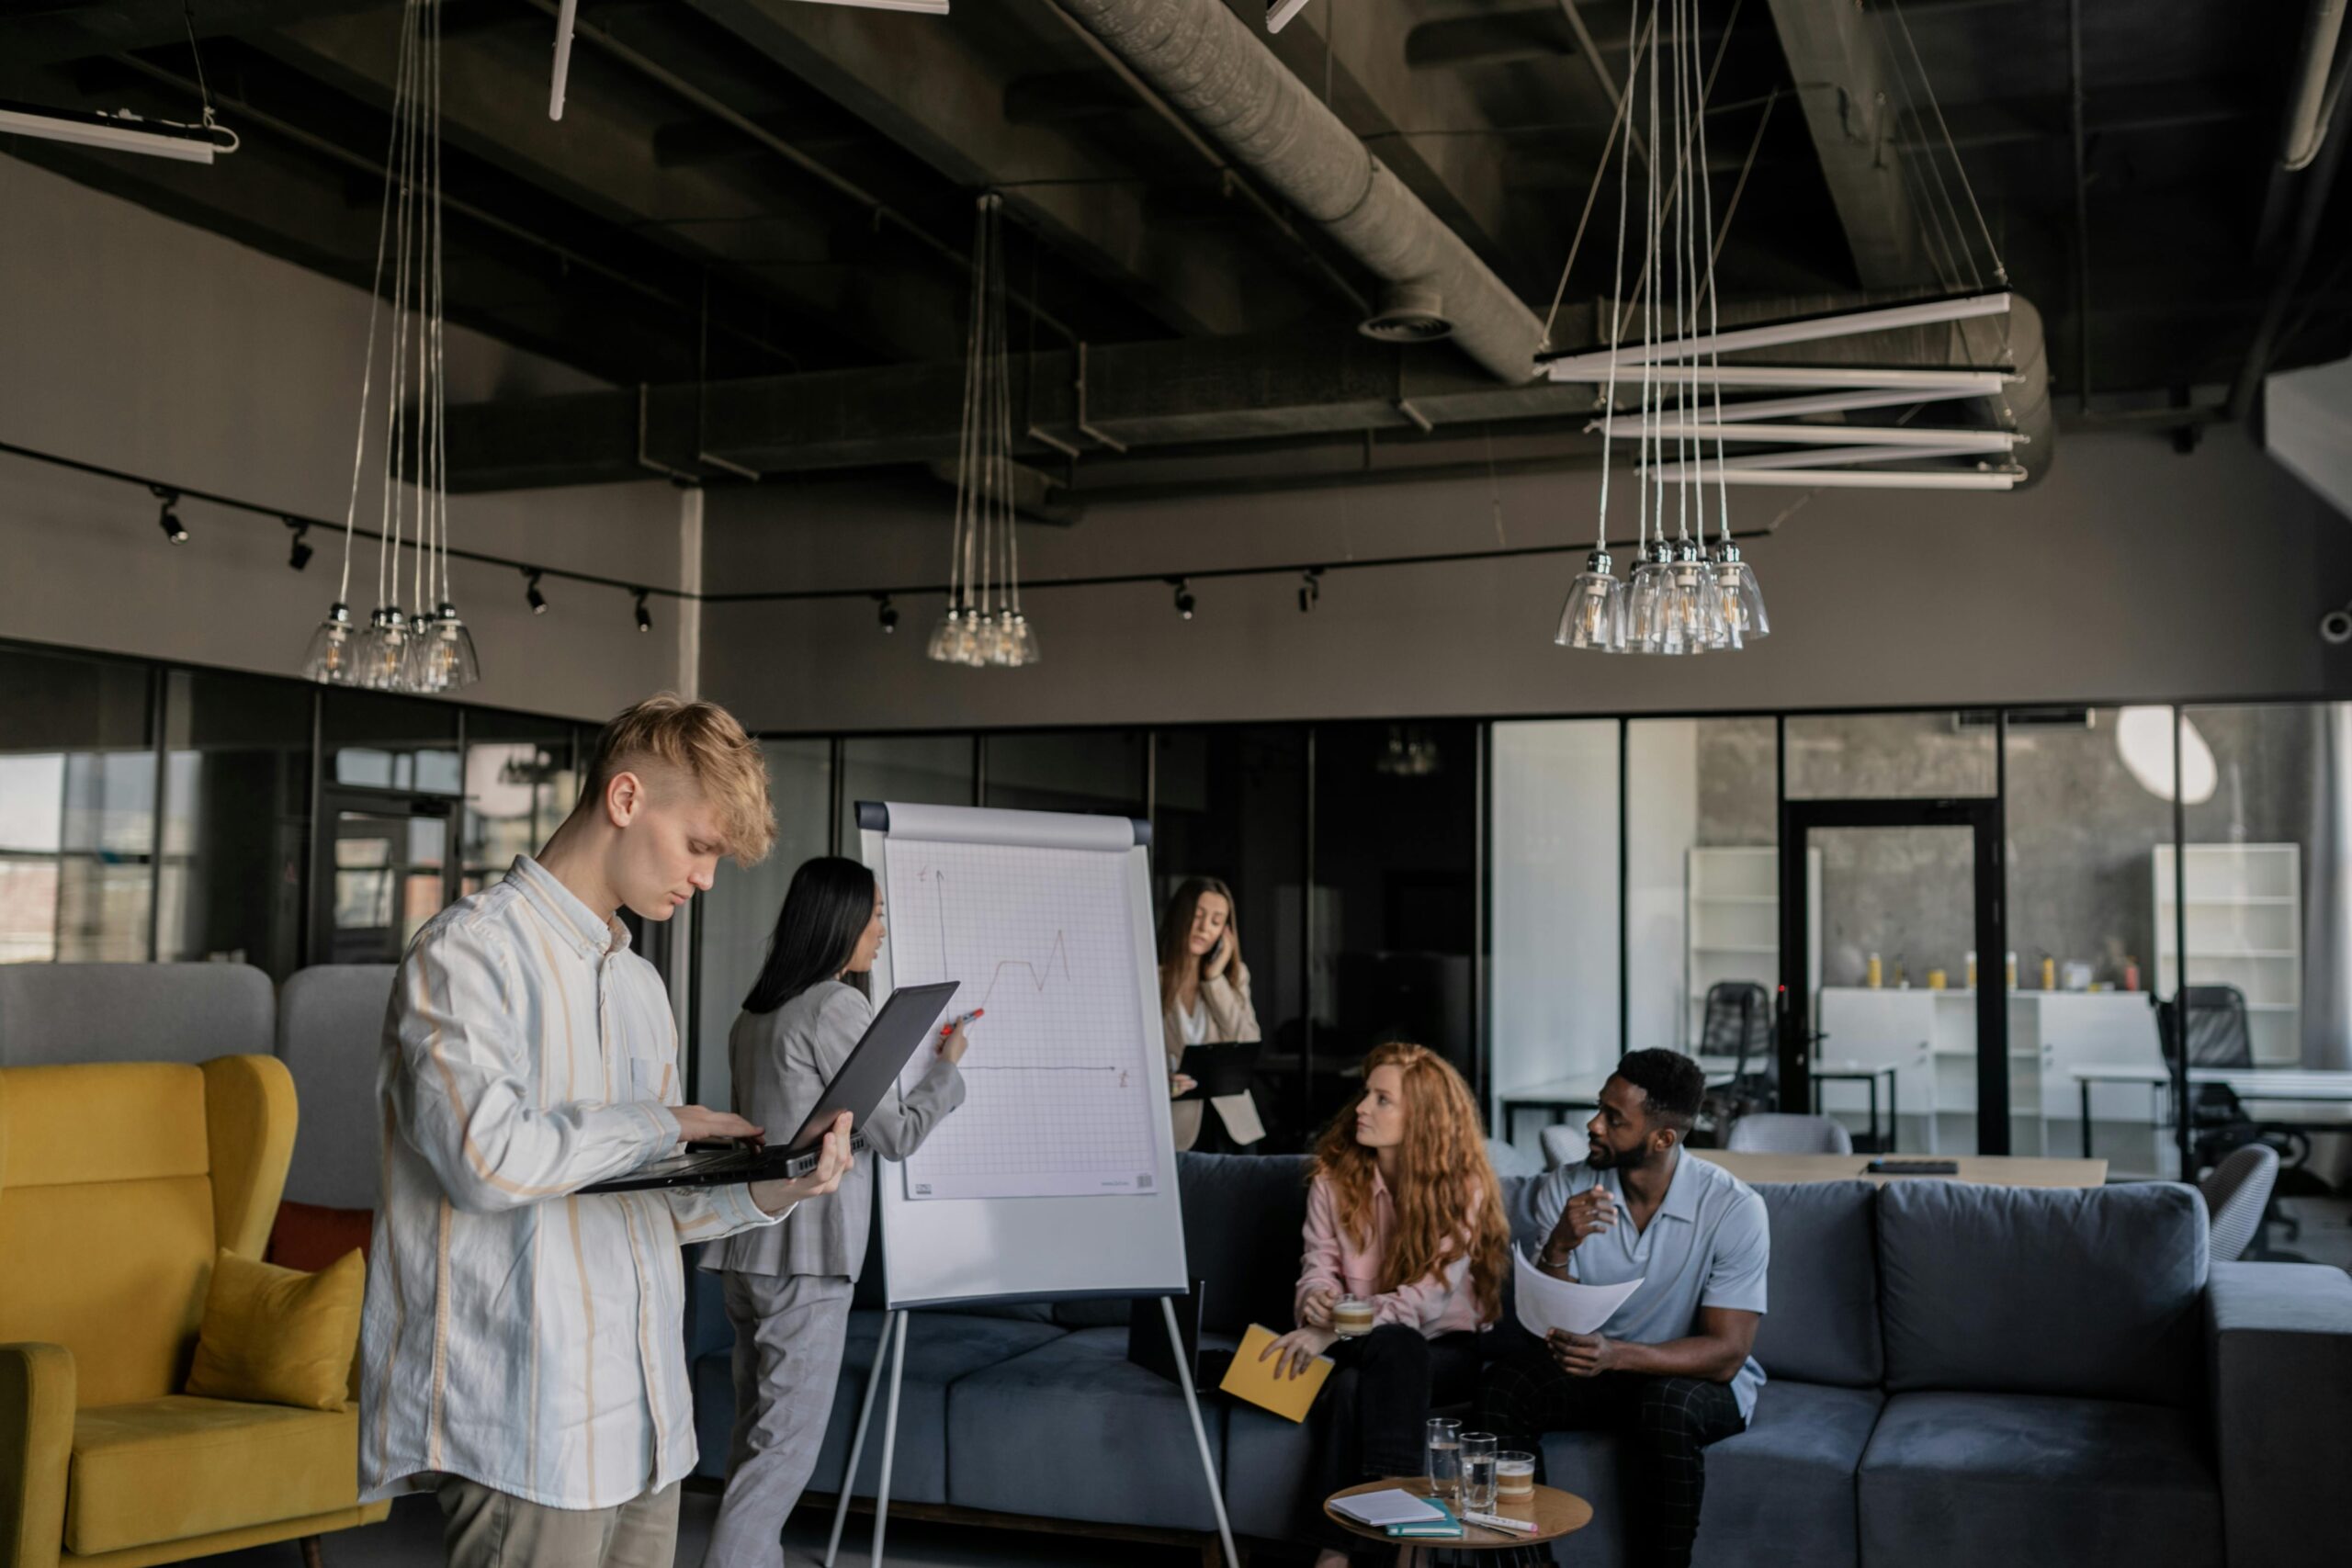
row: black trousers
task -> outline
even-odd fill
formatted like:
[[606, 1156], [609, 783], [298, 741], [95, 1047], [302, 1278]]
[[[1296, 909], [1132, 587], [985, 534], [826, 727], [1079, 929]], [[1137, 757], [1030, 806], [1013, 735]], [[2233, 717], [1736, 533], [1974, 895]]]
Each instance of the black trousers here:
[[1573, 1376], [1556, 1365], [1547, 1349], [1539, 1345], [1487, 1364], [1481, 1377], [1478, 1404], [1481, 1423], [1502, 1438], [1502, 1447], [1534, 1452], [1540, 1476], [1543, 1467], [1541, 1434], [1554, 1430], [1602, 1430], [1626, 1436], [1627, 1540], [1633, 1562], [1645, 1568], [1688, 1568], [1698, 1529], [1703, 1489], [1703, 1447], [1746, 1429], [1730, 1384], [1695, 1379], [1610, 1372], [1589, 1378]]
[[1464, 1331], [1427, 1339], [1417, 1327], [1384, 1324], [1366, 1336], [1337, 1342], [1329, 1353], [1336, 1368], [1308, 1419], [1319, 1424], [1313, 1491], [1302, 1533], [1318, 1544], [1348, 1549], [1362, 1543], [1322, 1516], [1321, 1502], [1333, 1493], [1365, 1481], [1426, 1473], [1425, 1427], [1432, 1404], [1462, 1404], [1475, 1398], [1478, 1384], [1477, 1335]]

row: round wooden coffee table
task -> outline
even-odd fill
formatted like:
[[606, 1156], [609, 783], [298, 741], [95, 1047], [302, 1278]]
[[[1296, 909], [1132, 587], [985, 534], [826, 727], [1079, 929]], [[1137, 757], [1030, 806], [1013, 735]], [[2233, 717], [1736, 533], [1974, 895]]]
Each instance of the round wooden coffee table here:
[[1540, 1547], [1586, 1527], [1593, 1518], [1593, 1507], [1579, 1496], [1548, 1486], [1537, 1485], [1532, 1500], [1498, 1503], [1495, 1511], [1502, 1516], [1531, 1520], [1537, 1529], [1524, 1534], [1465, 1523], [1464, 1535], [1460, 1539], [1435, 1540], [1392, 1540], [1385, 1530], [1363, 1525], [1334, 1511], [1329, 1505], [1338, 1498], [1398, 1487], [1419, 1498], [1430, 1495], [1428, 1477], [1409, 1477], [1367, 1483], [1335, 1494], [1324, 1505], [1327, 1517], [1356, 1537], [1398, 1548], [1397, 1568], [1416, 1568], [1433, 1560], [1434, 1554], [1450, 1551], [1493, 1551], [1514, 1547]]

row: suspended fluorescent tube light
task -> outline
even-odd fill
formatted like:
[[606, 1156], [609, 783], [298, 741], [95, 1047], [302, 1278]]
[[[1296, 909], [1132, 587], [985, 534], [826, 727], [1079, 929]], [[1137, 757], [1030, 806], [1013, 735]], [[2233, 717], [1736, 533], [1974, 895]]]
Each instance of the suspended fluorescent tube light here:
[[[2018, 377], [2001, 370], [1922, 369], [1731, 365], [1679, 367], [1674, 378], [1686, 384], [1794, 389], [1917, 389], [1956, 396], [1996, 395]], [[1556, 382], [1601, 385], [1610, 379], [1610, 368], [1605, 356], [1596, 365], [1583, 358], [1555, 361], [1545, 367], [1549, 378]], [[1619, 370], [1639, 370], [1638, 362], [1620, 361]]]
[[[1620, 346], [1615, 356], [1619, 367], [1810, 342], [2003, 314], [2010, 310], [2010, 295], [2004, 291], [1768, 323], [1657, 343]], [[1611, 355], [1604, 350], [1551, 361], [1606, 371]]]
[[[1815, 470], [1812, 469], [1731, 470], [1720, 474], [1722, 482], [1731, 485], [1764, 486], [1792, 488], [1834, 488], [1936, 491], [2011, 491], [2023, 477], [2022, 470], [2005, 468], [1985, 470]], [[1711, 466], [1702, 483], [1715, 483], [1718, 476]], [[1696, 482], [1689, 479], [1678, 479], [1673, 482]]]
[[1758, 400], [1721, 405], [1721, 418], [1727, 424], [1815, 413], [1916, 405], [1961, 399], [1977, 394], [1958, 392], [1920, 392], [1914, 390], [1866, 389], [1859, 390], [1768, 400]]
[[1726, 472], [1829, 468], [1846, 465], [1885, 464], [1949, 457], [1983, 457], [1981, 448], [1951, 446], [1916, 447], [1849, 446], [1832, 448], [1810, 448], [1728, 458], [1720, 465], [1714, 462], [1654, 464], [1647, 471], [1652, 477], [1673, 483], [1702, 482], [1720, 468]]
[[[1663, 422], [1651, 424], [1647, 430], [1617, 428], [1610, 433], [1615, 440], [1722, 440], [1819, 446], [1847, 446], [1863, 447], [1929, 448], [1954, 453], [2008, 451], [2026, 438], [2014, 432], [1803, 424]], [[1596, 420], [1586, 426], [1587, 434], [1603, 430], [1603, 423]]]
[[209, 164], [217, 154], [235, 152], [235, 138], [200, 126], [142, 118], [125, 110], [118, 114], [47, 108], [0, 100], [0, 132]]

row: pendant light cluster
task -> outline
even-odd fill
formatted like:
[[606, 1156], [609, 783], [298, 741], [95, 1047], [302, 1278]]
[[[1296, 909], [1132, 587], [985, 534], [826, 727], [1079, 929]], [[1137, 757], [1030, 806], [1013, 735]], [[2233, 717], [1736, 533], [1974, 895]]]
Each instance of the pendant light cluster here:
[[[1001, 196], [989, 192], [978, 199], [972, 270], [971, 310], [959, 451], [948, 607], [933, 630], [926, 651], [933, 660], [981, 668], [1035, 665], [1041, 656], [1037, 637], [1021, 611], [1012, 444], [1012, 407]], [[882, 621], [886, 631], [895, 623], [893, 615]]]
[[[1597, 547], [1571, 587], [1554, 640], [1563, 646], [1603, 651], [1676, 655], [1739, 649], [1769, 633], [1769, 624], [1756, 577], [1732, 540], [1724, 464], [1720, 363], [1709, 345], [1702, 377], [1699, 344], [1718, 333], [1713, 264], [1714, 235], [1696, 0], [1634, 0], [1628, 24], [1629, 76], [1620, 111], [1630, 119], [1645, 92], [1648, 124], [1642, 209], [1633, 209], [1632, 134], [1621, 139], [1615, 281], [1609, 304], [1609, 363], [1602, 414], [1603, 457]], [[1613, 447], [1621, 440], [1635, 441], [1636, 553], [1629, 581], [1615, 577], [1607, 535]], [[1630, 430], [1618, 411], [1619, 344], [1638, 313], [1643, 344], [1690, 343], [1681, 355], [1643, 350], [1640, 386]], [[1642, 221], [1645, 255], [1630, 299], [1623, 288], [1627, 228], [1635, 216]], [[1710, 495], [1720, 541], [1707, 544]], [[1712, 420], [1705, 413], [1702, 382], [1713, 398]]]
[[[404, 0], [387, 164], [338, 598], [311, 638], [303, 673], [321, 682], [403, 693], [444, 693], [472, 685], [481, 676], [473, 637], [453, 604], [450, 589], [445, 418], [440, 0]], [[392, 283], [382, 396], [377, 606], [365, 627], [354, 626], [348, 605], [352, 536], [368, 460], [388, 252]], [[411, 551], [410, 614], [401, 607], [401, 550], [404, 538]]]

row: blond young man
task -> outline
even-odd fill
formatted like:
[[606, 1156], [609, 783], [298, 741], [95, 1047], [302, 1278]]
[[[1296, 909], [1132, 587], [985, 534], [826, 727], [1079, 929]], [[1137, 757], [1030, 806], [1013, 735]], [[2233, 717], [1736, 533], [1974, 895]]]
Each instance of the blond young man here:
[[799, 1199], [832, 1192], [849, 1163], [847, 1115], [828, 1134], [820, 1169], [797, 1181], [587, 1196], [578, 1190], [669, 1153], [683, 1140], [758, 1134], [740, 1117], [682, 1103], [674, 1019], [658, 973], [630, 948], [618, 909], [662, 921], [711, 884], [722, 855], [750, 865], [766, 853], [775, 834], [761, 752], [723, 709], [663, 694], [633, 706], [605, 728], [577, 807], [536, 857], [518, 856], [505, 880], [447, 908], [419, 931], [399, 970], [379, 1056], [383, 1173], [364, 1319], [360, 1483], [368, 1500], [426, 1488], [437, 1495], [450, 1568], [671, 1568], [681, 1483], [697, 1459], [683, 1340], [682, 1246], [777, 1223]]

